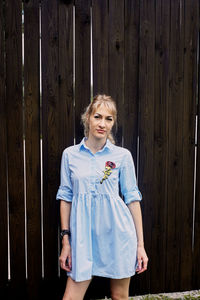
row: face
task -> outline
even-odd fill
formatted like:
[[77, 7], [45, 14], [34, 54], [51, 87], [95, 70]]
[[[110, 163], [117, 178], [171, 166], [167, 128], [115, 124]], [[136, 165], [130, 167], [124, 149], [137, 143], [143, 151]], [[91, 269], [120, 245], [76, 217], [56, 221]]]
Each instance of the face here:
[[114, 120], [113, 116], [111, 112], [106, 106], [102, 104], [90, 115], [89, 122], [89, 138], [94, 138], [100, 140], [98, 139], [106, 140], [114, 124]]

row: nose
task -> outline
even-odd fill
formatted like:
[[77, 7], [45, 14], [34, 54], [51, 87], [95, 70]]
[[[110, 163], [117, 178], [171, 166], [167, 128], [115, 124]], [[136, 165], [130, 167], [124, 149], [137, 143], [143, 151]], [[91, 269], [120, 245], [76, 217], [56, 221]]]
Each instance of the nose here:
[[102, 128], [106, 127], [105, 126], [105, 120], [102, 118], [99, 123], [99, 126]]

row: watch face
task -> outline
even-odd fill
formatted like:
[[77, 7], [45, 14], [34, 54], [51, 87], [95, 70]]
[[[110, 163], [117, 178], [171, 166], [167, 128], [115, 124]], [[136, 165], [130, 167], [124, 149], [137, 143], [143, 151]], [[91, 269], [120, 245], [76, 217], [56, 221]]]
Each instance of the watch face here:
[[60, 232], [60, 236], [63, 237], [65, 235], [71, 236], [70, 235], [70, 231], [68, 230], [63, 230]]

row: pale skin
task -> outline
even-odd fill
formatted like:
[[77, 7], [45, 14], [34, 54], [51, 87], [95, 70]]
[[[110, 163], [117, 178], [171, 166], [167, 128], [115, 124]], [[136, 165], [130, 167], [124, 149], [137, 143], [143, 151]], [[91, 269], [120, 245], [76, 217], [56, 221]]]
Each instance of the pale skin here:
[[[108, 136], [114, 124], [114, 118], [109, 110], [102, 104], [88, 117], [89, 129], [89, 135], [86, 144], [89, 148], [94, 154], [103, 148], [106, 142]], [[138, 268], [135, 270], [138, 274], [143, 272], [147, 269], [148, 259], [147, 255], [144, 248], [143, 231], [142, 218], [141, 209], [139, 201], [134, 201], [129, 204], [128, 207], [130, 211], [135, 225], [137, 237], [137, 250]], [[82, 300], [92, 279], [80, 282], [76, 282], [68, 276], [65, 292], [62, 300]], [[110, 279], [111, 297], [114, 300], [128, 300], [128, 295], [130, 280], [130, 278], [125, 278], [121, 279]], [[70, 271], [72, 267], [71, 254], [71, 249], [68, 237], [69, 236], [65, 235], [62, 241], [62, 250], [59, 259], [61, 268], [66, 271]], [[70, 215], [71, 207], [71, 203], [61, 200], [60, 205], [61, 229], [69, 229]]]

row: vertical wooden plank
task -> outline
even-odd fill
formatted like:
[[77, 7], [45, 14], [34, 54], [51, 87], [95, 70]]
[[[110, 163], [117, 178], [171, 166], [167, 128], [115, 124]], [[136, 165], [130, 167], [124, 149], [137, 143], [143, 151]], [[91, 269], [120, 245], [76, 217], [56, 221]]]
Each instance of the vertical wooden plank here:
[[[152, 196], [150, 196], [152, 202], [151, 221], [151, 253], [149, 253], [150, 257], [150, 285], [151, 293], [157, 293], [165, 290], [165, 274], [166, 256], [165, 252], [166, 246], [166, 220], [167, 198], [167, 155], [168, 111], [168, 104], [169, 92], [168, 88], [169, 78], [169, 41], [170, 1], [159, 0], [155, 2], [155, 45], [154, 47], [155, 55], [153, 63], [155, 67], [154, 72], [154, 86], [151, 87], [154, 89], [154, 120], [150, 121], [154, 123], [153, 134], [153, 177]], [[151, 172], [148, 171], [151, 177]]]
[[[59, 166], [60, 156], [58, 159], [59, 138], [58, 140], [59, 128], [59, 112], [58, 69], [58, 2], [53, 0], [46, 0], [41, 2], [42, 46], [42, 130], [43, 152], [43, 214], [44, 250], [44, 274], [45, 280], [52, 281], [57, 277], [58, 269], [58, 204], [55, 200], [56, 193], [59, 183]], [[49, 288], [49, 294], [54, 291]], [[49, 285], [51, 287], [50, 282]]]
[[142, 294], [150, 292], [150, 280], [152, 264], [151, 263], [152, 255], [156, 255], [152, 251], [152, 246], [151, 242], [152, 236], [152, 231], [148, 229], [152, 227], [152, 215], [154, 208], [154, 200], [155, 192], [154, 194], [155, 184], [153, 179], [154, 177], [154, 111], [155, 92], [154, 88], [155, 82], [154, 83], [155, 61], [155, 52], [154, 48], [155, 42], [155, 16], [154, 1], [142, 0], [140, 3], [140, 45], [139, 76], [139, 131], [140, 143], [139, 166], [139, 176], [138, 181], [143, 197], [143, 201], [141, 202], [143, 214], [145, 248], [149, 257], [149, 267], [148, 271], [138, 276], [138, 282], [136, 286], [136, 293]]
[[108, 0], [103, 1], [92, 1], [92, 26], [93, 48], [93, 95], [100, 94], [105, 94], [110, 95], [110, 92], [108, 84], [108, 61], [109, 45], [108, 41], [109, 35], [109, 21]]
[[73, 1], [71, 0], [66, 5], [64, 1], [59, 1], [59, 90], [60, 116], [60, 129], [58, 134], [60, 135], [59, 145], [59, 149], [60, 157], [62, 152], [64, 148], [74, 143], [74, 102], [73, 79]]
[[139, 0], [129, 1], [131, 0], [125, 0], [125, 18], [124, 37], [125, 41], [124, 56], [124, 130], [123, 134], [124, 142], [124, 146], [129, 149], [132, 153], [134, 160], [135, 166], [137, 169], [137, 149], [138, 127], [138, 112], [139, 78], [138, 76], [139, 72], [139, 14], [140, 4]]
[[21, 1], [17, 0], [13, 3], [6, 1], [5, 3], [6, 19], [5, 18], [6, 28], [6, 99], [8, 139], [8, 179], [9, 201], [10, 240], [10, 249], [11, 281], [15, 290], [13, 293], [17, 298], [17, 289], [22, 299], [25, 292], [24, 281], [25, 283], [25, 235], [24, 190], [24, 177], [23, 170], [24, 166], [23, 157], [23, 122], [22, 99], [22, 12]]
[[193, 1], [185, 0], [185, 5], [184, 32], [184, 77], [183, 98], [180, 104], [183, 106], [183, 134], [182, 141], [183, 139], [182, 147], [183, 155], [182, 178], [182, 188], [183, 196], [181, 200], [181, 212], [182, 210], [181, 230], [185, 233], [181, 235], [180, 254], [180, 290], [192, 290], [192, 248], [193, 214], [194, 174], [194, 162], [195, 140], [196, 103], [197, 95], [197, 45], [199, 29], [198, 26], [198, 1]]
[[166, 252], [167, 256], [166, 263], [166, 290], [170, 292], [171, 291], [180, 290], [180, 268], [181, 262], [180, 255], [180, 251], [183, 217], [181, 208], [183, 204], [184, 198], [182, 183], [183, 153], [182, 143], [183, 135], [183, 85], [184, 81], [183, 72], [183, 59], [184, 37], [184, 6], [182, 0], [171, 1], [170, 39], [170, 67], [169, 90], [169, 113], [168, 152], [168, 158], [169, 162], [168, 167], [168, 187], [167, 185], [168, 193], [167, 216], [168, 220], [167, 229], [167, 243]]
[[109, 3], [109, 76], [108, 78], [110, 95], [114, 98], [117, 104], [118, 112], [118, 128], [116, 138], [118, 144], [122, 145], [123, 141], [122, 139], [123, 133], [123, 129], [124, 123], [123, 125], [124, 111], [124, 1], [118, 0], [110, 0]]
[[[193, 259], [193, 271], [192, 275], [193, 281], [193, 289], [198, 289], [200, 285], [200, 269], [198, 263], [197, 263], [199, 259], [200, 255], [200, 246], [199, 248], [200, 242], [200, 66], [199, 59], [198, 59], [198, 63], [197, 68], [198, 75], [197, 80], [198, 78], [197, 87], [198, 85], [197, 92], [197, 113], [198, 117], [197, 138], [197, 151], [196, 172], [196, 180], [195, 201], [195, 213], [194, 234], [194, 240]], [[198, 20], [197, 25], [199, 29], [200, 23], [199, 19], [200, 13], [200, 5], [198, 4], [197, 12], [198, 16]], [[199, 39], [198, 42], [198, 48], [197, 46], [198, 54], [197, 53], [198, 57], [199, 58], [200, 53], [199, 44]]]
[[79, 143], [83, 137], [83, 127], [80, 125], [81, 121], [81, 115], [84, 111], [85, 107], [90, 103], [91, 95], [90, 90], [91, 92], [90, 83], [90, 26], [91, 22], [90, 11], [90, 0], [75, 0], [75, 135], [76, 143]]
[[6, 169], [7, 167], [6, 163], [7, 159], [7, 147], [6, 124], [6, 118], [5, 95], [5, 75], [6, 77], [5, 68], [5, 23], [4, 8], [4, 4], [2, 1], [0, 4], [0, 67], [1, 65], [0, 72], [0, 131], [0, 154], [1, 152], [0, 159], [0, 188], [1, 192], [0, 205], [1, 216], [0, 225], [0, 263], [1, 267], [0, 278], [0, 289], [5, 286], [8, 279], [8, 243], [7, 236], [8, 238], [7, 217], [7, 173]]
[[[59, 92], [60, 114], [59, 122], [60, 126], [59, 135], [59, 143], [58, 148], [59, 161], [57, 167], [60, 172], [60, 166], [61, 154], [65, 147], [69, 146], [74, 144], [74, 133], [75, 129], [74, 118], [74, 102], [73, 69], [73, 1], [68, 1], [68, 3], [61, 1], [59, 3]], [[64, 287], [66, 283], [66, 272], [61, 270], [61, 276], [63, 283]]]
[[24, 82], [25, 104], [25, 133], [26, 177], [26, 192], [27, 214], [27, 259], [28, 281], [28, 299], [34, 299], [39, 298], [39, 286], [41, 281], [42, 263], [41, 226], [41, 207], [40, 158], [40, 81], [39, 58], [39, 0], [31, 0], [24, 3]]
[[[124, 128], [123, 135], [124, 147], [128, 148], [132, 153], [136, 170], [138, 166], [137, 163], [137, 150], [138, 134], [139, 92], [139, 42], [140, 20], [140, 1], [136, 0], [132, 1], [128, 0], [125, 0], [124, 39], [124, 101], [124, 118], [123, 116]], [[138, 283], [138, 277], [134, 276], [131, 280], [129, 292], [130, 295], [135, 295], [136, 291], [136, 287]]]

